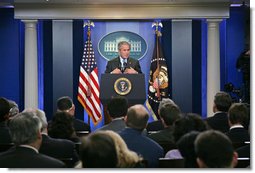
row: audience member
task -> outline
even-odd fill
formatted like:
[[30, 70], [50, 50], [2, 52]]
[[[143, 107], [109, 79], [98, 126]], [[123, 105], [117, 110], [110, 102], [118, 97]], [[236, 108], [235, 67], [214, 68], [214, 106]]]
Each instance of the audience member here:
[[238, 155], [234, 150], [232, 144], [230, 140], [226, 135], [219, 131], [211, 130], [207, 130], [209, 131], [202, 132], [198, 135], [195, 141], [195, 150], [197, 157], [197, 162], [199, 167], [202, 168], [233, 168], [236, 166], [237, 162]]
[[138, 154], [141, 154], [144, 159], [148, 161], [148, 167], [154, 167], [154, 168], [158, 167], [158, 159], [162, 157], [164, 152], [161, 146], [146, 136], [142, 135], [142, 132], [145, 128], [146, 127], [149, 116], [147, 111], [144, 107], [143, 105], [134, 105], [128, 109], [127, 116], [125, 117], [125, 121], [127, 126], [124, 130], [120, 132], [120, 135], [123, 139], [127, 145], [130, 150], [134, 151]]
[[232, 99], [230, 95], [227, 93], [222, 91], [217, 93], [216, 94], [214, 97], [214, 101], [213, 110], [214, 114], [213, 116], [206, 119], [207, 123], [211, 129], [218, 130], [224, 133], [226, 133], [229, 129], [228, 118], [227, 113], [232, 103]]
[[10, 117], [9, 118], [11, 119], [16, 115], [19, 113], [19, 108], [16, 102], [12, 100], [8, 100], [10, 107], [9, 115]]
[[48, 132], [49, 136], [53, 138], [67, 139], [72, 141], [75, 142], [80, 142], [79, 138], [78, 137], [75, 132], [73, 125], [72, 117], [70, 116], [68, 112], [56, 112], [52, 120], [50, 125], [49, 123]]
[[250, 141], [250, 136], [248, 132], [244, 127], [244, 124], [248, 118], [248, 110], [245, 104], [241, 103], [233, 103], [228, 112], [228, 118], [230, 129], [226, 134], [230, 139], [233, 143], [243, 143], [246, 141]]
[[[164, 128], [164, 124], [163, 126], [162, 122], [160, 118], [159, 120], [151, 122], [147, 124], [146, 129], [148, 132], [149, 133], [161, 130], [165, 129]], [[158, 109], [158, 114], [160, 114], [159, 111], [161, 109], [162, 105], [166, 104], [164, 103], [172, 104], [176, 104], [169, 98], [163, 98], [160, 102]]]
[[181, 112], [179, 108], [176, 104], [172, 103], [164, 103], [166, 104], [162, 104], [159, 108], [159, 116], [164, 127], [164, 129], [159, 131], [155, 133], [150, 134], [148, 137], [160, 144], [161, 143], [166, 142], [174, 144], [173, 129], [173, 125], [175, 121], [181, 117]]
[[[174, 126], [174, 130], [173, 134], [176, 144], [180, 138], [184, 135], [192, 131], [196, 131], [201, 132], [207, 130], [207, 125], [198, 114], [192, 113], [187, 113], [186, 115], [175, 121]], [[168, 158], [177, 159], [182, 158], [182, 155], [181, 155], [179, 150], [177, 149], [175, 149], [168, 151], [164, 158]]]
[[60, 97], [57, 101], [57, 107], [58, 111], [62, 111], [67, 112], [70, 114], [73, 119], [73, 124], [75, 131], [89, 131], [90, 133], [91, 129], [90, 126], [86, 123], [80, 120], [75, 118], [75, 105], [74, 105], [72, 100], [71, 98], [67, 96], [62, 96], [64, 97]]
[[105, 130], [103, 131], [99, 131], [94, 133], [100, 134], [104, 136], [109, 136], [113, 141], [115, 146], [117, 157], [117, 163], [116, 167], [121, 168], [132, 168], [141, 167], [145, 167], [145, 165], [142, 165], [143, 158], [137, 155], [138, 154], [128, 149], [126, 144], [120, 136], [120, 135], [113, 131], [109, 130]]
[[27, 109], [22, 112], [33, 112], [39, 119], [42, 125], [41, 131], [42, 137], [42, 143], [38, 153], [40, 153], [59, 159], [71, 158], [72, 159], [71, 163], [72, 162], [70, 166], [72, 167], [76, 166], [75, 165], [77, 161], [78, 163], [79, 157], [77, 153], [75, 145], [72, 141], [64, 139], [55, 139], [48, 136], [48, 131], [47, 129], [48, 125], [46, 116], [44, 111], [37, 109]]
[[118, 164], [118, 158], [114, 140], [108, 135], [106, 135], [106, 133], [102, 131], [98, 132], [92, 133], [85, 137], [83, 137], [81, 141], [82, 143], [80, 147], [80, 159], [82, 163], [82, 167], [85, 168], [116, 168]]
[[16, 146], [12, 148], [7, 151], [0, 154], [0, 167], [11, 168], [59, 168], [64, 167], [64, 163], [56, 159], [39, 153], [38, 151], [40, 147], [42, 141], [41, 130], [42, 125], [38, 117], [34, 113], [30, 112], [23, 112], [14, 117], [10, 122], [9, 126], [12, 140]]
[[200, 132], [196, 131], [192, 131], [184, 135], [179, 139], [177, 143], [177, 147], [180, 152], [181, 156], [184, 158], [184, 162], [185, 168], [198, 168], [198, 166], [196, 160], [196, 156], [194, 142], [196, 138]]
[[0, 139], [0, 143], [2, 143], [7, 144], [12, 142], [11, 137], [9, 132], [9, 128], [7, 124], [7, 123], [9, 119], [9, 114], [10, 108], [8, 100], [2, 97], [0, 97], [0, 137], [1, 135]]
[[107, 105], [107, 109], [109, 114], [112, 119], [112, 120], [109, 124], [105, 125], [98, 129], [96, 130], [111, 130], [117, 132], [119, 132], [125, 128], [126, 126], [124, 119], [125, 115], [126, 117], [128, 106], [128, 102], [126, 98], [121, 96], [119, 96], [111, 99], [109, 103]]

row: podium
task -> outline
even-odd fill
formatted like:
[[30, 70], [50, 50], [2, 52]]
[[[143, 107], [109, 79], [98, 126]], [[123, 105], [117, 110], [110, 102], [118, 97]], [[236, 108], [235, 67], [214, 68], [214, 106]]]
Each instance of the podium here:
[[[131, 106], [137, 104], [144, 104], [145, 100], [146, 100], [145, 83], [145, 79], [144, 74], [110, 74], [106, 73], [108, 74], [102, 74], [101, 76], [100, 91], [100, 98], [101, 102], [104, 106], [104, 110], [105, 119], [108, 118], [107, 111], [105, 111], [107, 109], [106, 105], [111, 99], [112, 98], [116, 96], [123, 96], [127, 98], [130, 107]], [[106, 119], [105, 122], [107, 122]]]

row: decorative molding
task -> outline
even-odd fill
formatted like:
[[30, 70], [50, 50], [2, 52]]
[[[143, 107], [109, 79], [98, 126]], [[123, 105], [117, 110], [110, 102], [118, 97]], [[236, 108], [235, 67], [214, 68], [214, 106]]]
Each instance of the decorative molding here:
[[229, 18], [229, 2], [211, 2], [209, 3], [203, 3], [181, 4], [168, 4], [170, 3], [162, 4], [164, 3], [156, 4], [91, 4], [37, 4], [31, 4], [15, 3], [15, 18], [18, 19], [85, 19], [139, 19], [153, 19], [157, 18], [166, 19], [177, 19], [212, 18]]

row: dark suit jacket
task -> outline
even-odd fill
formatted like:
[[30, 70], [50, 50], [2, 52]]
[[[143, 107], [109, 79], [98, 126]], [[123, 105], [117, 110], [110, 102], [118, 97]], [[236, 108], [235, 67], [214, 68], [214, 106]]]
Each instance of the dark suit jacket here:
[[4, 144], [9, 143], [10, 143], [12, 142], [11, 137], [9, 131], [9, 127], [7, 126], [7, 122], [5, 121], [6, 122], [1, 122], [0, 125], [0, 143], [6, 143]]
[[[113, 71], [114, 69], [119, 68], [120, 68], [121, 65], [119, 64], [121, 64], [120, 59], [119, 57], [113, 59], [109, 61], [108, 62], [106, 68], [105, 73], [109, 73]], [[140, 65], [138, 60], [132, 58], [128, 58], [127, 63], [127, 68], [130, 68], [131, 67], [139, 73], [142, 73]]]
[[82, 121], [78, 119], [74, 119], [73, 122], [73, 124], [75, 131], [87, 131], [91, 132], [91, 129], [89, 125]]
[[227, 113], [223, 112], [217, 112], [219, 113], [215, 113], [214, 116], [207, 118], [206, 121], [208, 123], [209, 127], [210, 127], [215, 130], [218, 130], [224, 133], [228, 132], [229, 130], [228, 118]]
[[2, 153], [0, 153], [0, 167], [3, 168], [62, 168], [65, 166], [63, 162], [51, 157], [38, 153], [32, 149], [31, 148], [21, 147], [17, 146], [19, 147], [14, 147], [7, 151]]
[[233, 142], [238, 143], [236, 142], [241, 142], [250, 141], [250, 137], [248, 132], [245, 128], [239, 127], [235, 127], [237, 128], [233, 128], [229, 130], [226, 134], [231, 140]]
[[72, 166], [76, 165], [75, 164], [79, 159], [79, 157], [76, 150], [75, 145], [73, 142], [65, 139], [58, 139], [52, 138], [47, 135], [43, 134], [42, 137], [42, 142], [41, 146], [39, 150], [40, 153], [53, 157], [58, 159], [63, 158], [72, 158]]
[[122, 119], [118, 118], [120, 119], [115, 119], [111, 122], [109, 124], [105, 125], [102, 127], [96, 130], [96, 131], [103, 130], [111, 130], [118, 133], [119, 132], [123, 130], [126, 126], [124, 119]]
[[147, 136], [153, 140], [158, 143], [168, 142], [174, 144], [175, 142], [173, 134], [173, 127], [170, 127], [166, 128], [155, 133], [153, 133]]
[[155, 121], [148, 123], [146, 128], [148, 132], [153, 131], [157, 131], [165, 129], [164, 128], [164, 127], [161, 120], [156, 120], [158, 121]]
[[127, 145], [129, 149], [141, 155], [142, 155], [143, 158], [148, 161], [148, 167], [157, 168], [158, 166], [158, 159], [164, 156], [164, 152], [162, 147], [154, 141], [147, 137], [143, 135], [142, 136], [142, 132], [131, 128], [129, 128], [128, 127], [119, 133]]
[[[87, 131], [91, 132], [91, 129], [89, 125], [82, 121], [73, 117], [73, 126], [76, 132], [77, 131]], [[52, 122], [51, 120], [49, 121], [48, 122], [48, 126], [50, 126]]]

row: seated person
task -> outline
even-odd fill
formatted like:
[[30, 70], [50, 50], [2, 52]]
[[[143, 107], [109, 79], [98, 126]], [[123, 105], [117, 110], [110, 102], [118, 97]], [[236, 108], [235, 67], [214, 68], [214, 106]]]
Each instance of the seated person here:
[[72, 100], [71, 98], [67, 96], [62, 96], [64, 97], [60, 97], [57, 101], [57, 111], [61, 111], [68, 112], [70, 116], [71, 116], [73, 120], [73, 124], [75, 131], [86, 131], [90, 132], [91, 130], [90, 126], [86, 123], [85, 122], [75, 118], [75, 105], [74, 105]]
[[125, 115], [126, 117], [128, 106], [128, 102], [126, 98], [121, 96], [119, 96], [111, 99], [109, 103], [107, 105], [107, 110], [112, 119], [112, 121], [108, 124], [107, 124], [96, 130], [96, 131], [101, 130], [111, 130], [117, 132], [119, 132], [125, 128], [126, 126], [124, 119]]
[[0, 97], [0, 137], [1, 135], [0, 139], [0, 143], [3, 144], [7, 144], [12, 143], [11, 137], [9, 133], [9, 129], [8, 125], [9, 117], [10, 106], [8, 100], [2, 97]]
[[238, 155], [234, 150], [232, 144], [230, 140], [226, 135], [219, 131], [212, 130], [208, 130], [208, 131], [201, 132], [197, 137], [195, 141], [195, 150], [197, 157], [197, 162], [199, 167], [202, 168], [233, 168], [237, 165], [237, 161]]
[[78, 137], [75, 132], [73, 125], [72, 117], [66, 112], [56, 112], [54, 115], [50, 125], [49, 125], [48, 129], [48, 133], [50, 137], [54, 138], [63, 139], [67, 139], [72, 141], [76, 143], [76, 142], [80, 142], [79, 138]]
[[5, 152], [0, 153], [0, 167], [3, 168], [59, 168], [64, 167], [64, 163], [54, 158], [45, 155], [38, 152], [42, 142], [42, 138], [41, 131], [42, 125], [38, 117], [34, 113], [30, 112], [22, 112], [16, 116], [11, 120], [9, 124], [10, 132], [12, 140], [16, 147], [11, 148]]
[[37, 109], [27, 109], [22, 112], [33, 112], [39, 119], [42, 125], [42, 131], [41, 129], [42, 139], [42, 143], [38, 153], [40, 153], [59, 159], [71, 158], [72, 160], [68, 166], [73, 167], [75, 166], [79, 159], [79, 157], [76, 150], [75, 145], [72, 141], [64, 139], [59, 139], [51, 138], [48, 134], [47, 125], [48, 127], [47, 119], [45, 115], [44, 111]]

